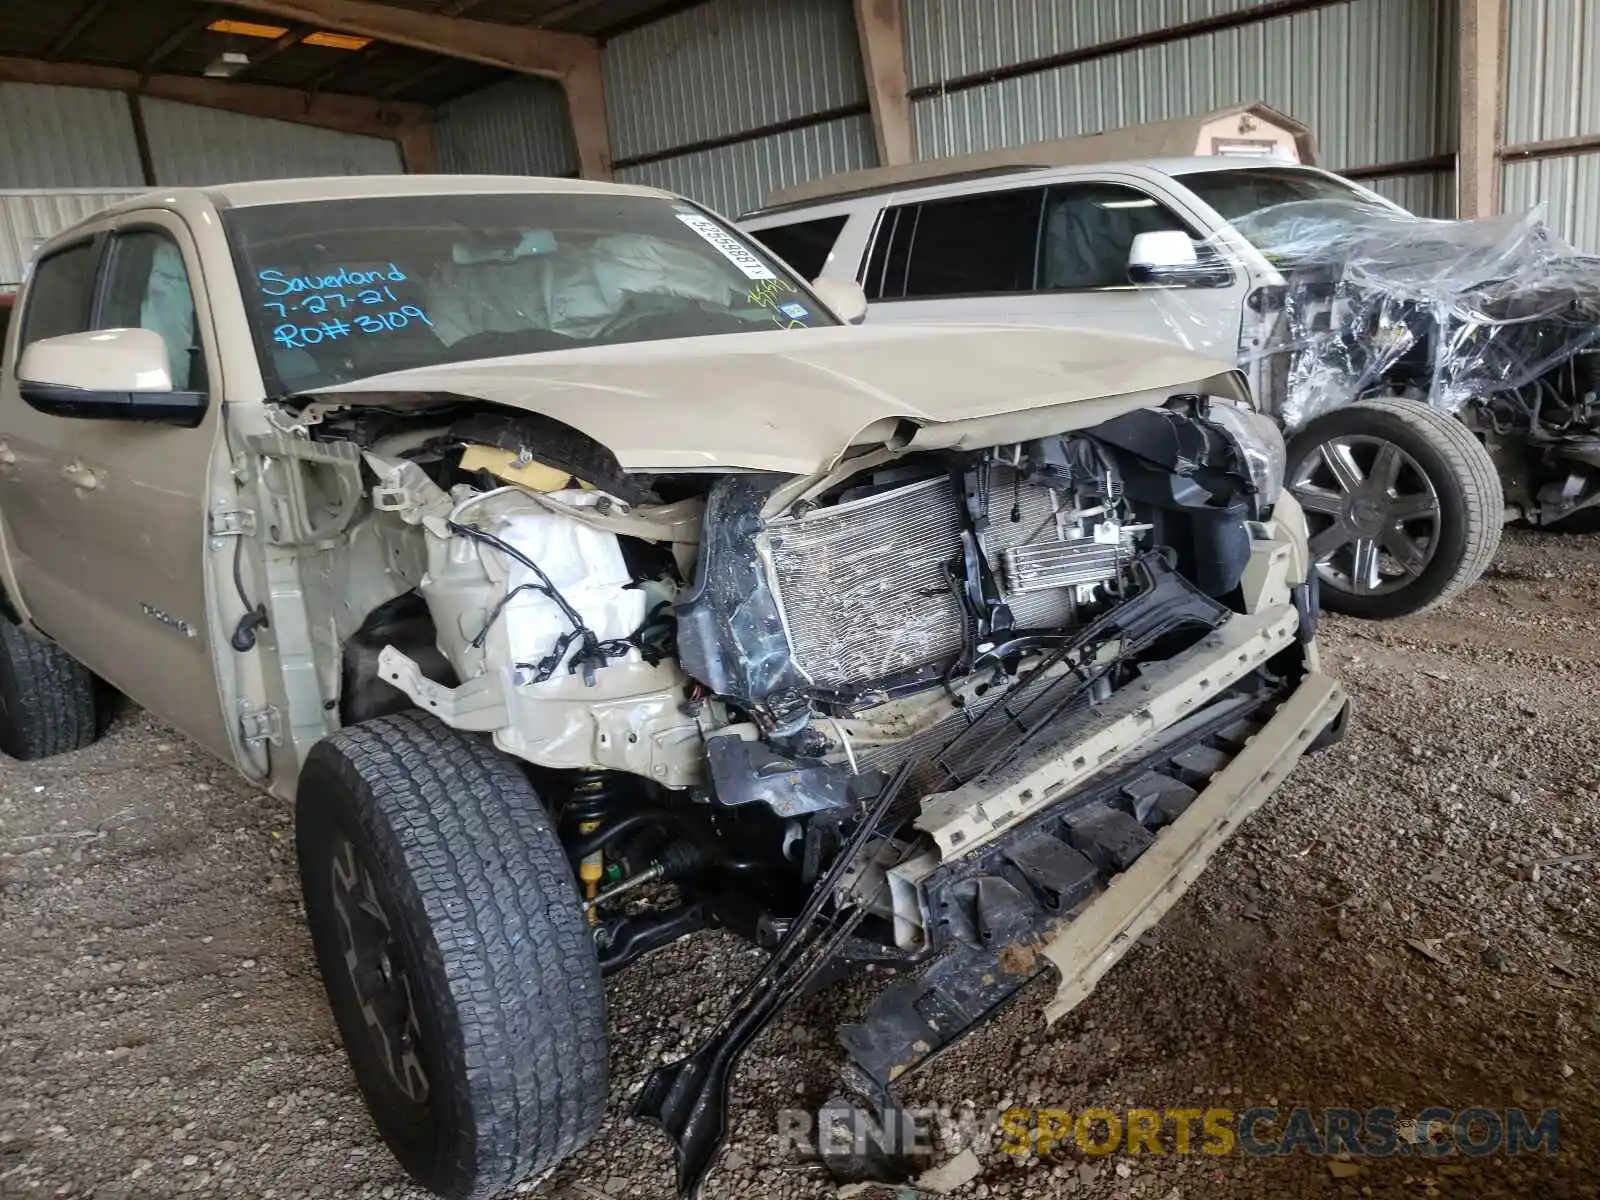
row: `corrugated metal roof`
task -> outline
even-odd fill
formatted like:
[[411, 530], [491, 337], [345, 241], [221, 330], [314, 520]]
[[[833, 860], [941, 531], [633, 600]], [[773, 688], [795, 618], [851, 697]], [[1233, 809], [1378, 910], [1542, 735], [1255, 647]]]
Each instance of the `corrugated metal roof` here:
[[617, 171], [619, 181], [658, 187], [686, 195], [731, 218], [757, 206], [775, 189], [827, 174], [858, 169], [876, 163], [870, 119], [862, 114], [699, 153], [667, 159]]
[[866, 93], [850, 0], [786, 0], [782, 3], [753, 4], [736, 0], [716, 0], [614, 39], [604, 48], [603, 65], [613, 156], [619, 160], [658, 152], [866, 101]]
[[1600, 133], [1600, 7], [1592, 0], [1507, 0], [1507, 74], [1503, 142], [1509, 145]]
[[153, 168], [159, 185], [201, 185], [253, 179], [400, 173], [402, 168], [398, 147], [393, 140], [361, 136], [174, 102], [146, 98], [141, 100]]
[[[221, 51], [242, 51], [257, 57], [272, 44], [270, 38], [253, 38], [207, 28], [218, 17], [251, 18], [248, 12], [194, 0], [117, 0], [90, 8], [91, 0], [48, 0], [32, 3], [10, 0], [0, 4], [0, 56], [109, 66], [199, 76]], [[358, 51], [342, 51], [299, 41], [277, 49], [266, 63], [248, 69], [247, 78], [306, 90], [353, 94], [438, 104], [501, 80], [506, 73], [496, 68], [451, 59], [443, 55], [393, 46], [379, 40]], [[381, 5], [513, 26], [540, 26], [602, 39], [626, 33], [665, 11], [682, 10], [682, 0], [406, 0], [381, 0]], [[306, 4], [307, 23], [262, 13], [255, 22], [300, 33], [316, 33], [315, 5]]]
[[42, 243], [81, 220], [144, 189], [136, 188], [122, 190], [0, 191], [0, 290], [13, 290], [22, 282], [26, 266]]
[[1541, 202], [1545, 203], [1551, 226], [1570, 242], [1587, 251], [1600, 253], [1600, 152], [1578, 155], [1506, 163], [1503, 168], [1501, 206], [1505, 212], [1522, 212]]
[[1047, 0], [906, 0], [907, 71], [912, 88], [1000, 67], [1077, 50], [1194, 21], [1255, 8], [1273, 0], [1128, 0], [1094, 3]]
[[1455, 71], [1453, 39], [1439, 36], [1453, 22], [1454, 0], [1353, 0], [1347, 3], [1150, 47], [917, 101], [913, 110], [919, 156], [934, 157], [1094, 132], [1260, 100], [1313, 127], [1323, 165], [1336, 169], [1417, 160], [1452, 151], [1455, 144]]
[[144, 182], [137, 153], [132, 120], [126, 98], [117, 92], [16, 83], [0, 83], [0, 188], [140, 187]]
[[445, 172], [542, 175], [569, 175], [578, 172], [577, 154], [564, 93], [555, 81], [539, 79], [515, 79], [453, 102], [440, 111], [435, 128], [441, 169]]

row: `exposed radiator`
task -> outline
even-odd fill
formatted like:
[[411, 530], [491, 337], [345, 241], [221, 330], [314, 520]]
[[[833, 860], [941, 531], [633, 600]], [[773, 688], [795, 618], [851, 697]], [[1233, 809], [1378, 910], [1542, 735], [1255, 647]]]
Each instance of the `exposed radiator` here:
[[1005, 550], [1002, 555], [1004, 587], [1010, 593], [1028, 593], [1047, 589], [1095, 583], [1114, 577], [1122, 564], [1131, 556], [1131, 538], [1116, 529], [1114, 540], [1105, 541], [1088, 538], [1020, 546]]
[[[847, 690], [955, 657], [963, 648], [965, 618], [959, 599], [951, 590], [946, 568], [959, 558], [961, 525], [958, 491], [948, 477], [938, 477], [767, 525], [777, 584], [795, 660], [819, 687]], [[1121, 544], [1078, 543], [1090, 559], [1064, 566], [1057, 551], [1075, 544], [1059, 540], [1053, 492], [1018, 482], [1013, 470], [997, 466], [991, 471], [988, 546], [998, 569], [1009, 551], [1027, 546], [1017, 576], [1023, 587], [1000, 580], [1019, 628], [1056, 627], [1070, 623], [1075, 608], [1071, 587], [1054, 582], [1066, 569], [1069, 583], [1097, 582], [1115, 576]], [[1010, 520], [1014, 503], [1021, 519]]]

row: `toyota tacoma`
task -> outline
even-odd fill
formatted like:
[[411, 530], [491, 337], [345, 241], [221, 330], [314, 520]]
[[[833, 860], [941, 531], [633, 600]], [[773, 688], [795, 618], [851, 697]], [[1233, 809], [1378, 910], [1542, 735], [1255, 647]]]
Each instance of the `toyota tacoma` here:
[[1318, 664], [1316, 583], [1300, 509], [1283, 487], [1284, 441], [1231, 367], [1151, 339], [1050, 329], [854, 327], [866, 304], [854, 286], [812, 286], [712, 213], [662, 191], [559, 180], [425, 177], [288, 181], [173, 190], [123, 202], [54, 239], [31, 268], [9, 336], [0, 404], [0, 748], [20, 759], [71, 751], [95, 738], [97, 694], [117, 688], [295, 806], [297, 854], [316, 958], [354, 1074], [380, 1134], [413, 1177], [447, 1197], [485, 1196], [550, 1170], [596, 1132], [608, 1094], [604, 977], [698, 929], [726, 928], [771, 952], [697, 1053], [653, 1072], [634, 1107], [675, 1141], [680, 1192], [692, 1195], [722, 1142], [731, 1073], [744, 1047], [791, 999], [860, 964], [887, 967], [893, 982], [840, 1032], [844, 1091], [882, 1112], [899, 1082], [1045, 970], [1060, 977], [1051, 1017], [1076, 1005], [1308, 750], [1339, 736], [1348, 702]]

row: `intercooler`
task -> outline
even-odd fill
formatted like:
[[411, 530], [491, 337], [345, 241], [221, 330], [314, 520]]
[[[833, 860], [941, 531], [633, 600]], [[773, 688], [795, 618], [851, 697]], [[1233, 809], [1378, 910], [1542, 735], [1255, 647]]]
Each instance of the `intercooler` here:
[[[952, 659], [961, 653], [968, 623], [949, 571], [961, 560], [962, 500], [952, 479], [942, 475], [767, 525], [768, 540], [794, 661], [818, 687], [847, 691]], [[1011, 468], [996, 466], [990, 471], [990, 518], [985, 537], [990, 560], [1018, 629], [1059, 628], [1073, 622], [1075, 585], [1111, 579], [1128, 553], [1124, 541], [1062, 540], [1058, 505], [1070, 506], [1070, 496], [1022, 482]]]

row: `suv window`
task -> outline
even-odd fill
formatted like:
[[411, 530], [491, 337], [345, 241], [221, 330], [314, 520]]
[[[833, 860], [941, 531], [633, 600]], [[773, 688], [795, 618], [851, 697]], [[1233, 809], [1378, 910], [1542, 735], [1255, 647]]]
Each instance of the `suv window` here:
[[195, 306], [181, 250], [173, 239], [160, 231], [149, 229], [120, 233], [114, 240], [96, 328], [142, 328], [158, 332], [166, 343], [174, 391], [204, 391], [206, 386], [204, 356], [196, 330]]
[[1081, 290], [1129, 286], [1127, 265], [1134, 238], [1140, 233], [1177, 230], [1189, 232], [1184, 222], [1159, 201], [1134, 188], [1114, 183], [1059, 184], [1048, 189], [1040, 251], [1039, 287], [1043, 290]]
[[1127, 264], [1134, 237], [1143, 232], [1190, 229], [1160, 201], [1135, 188], [1113, 183], [1085, 183], [999, 191], [891, 207], [883, 213], [862, 282], [870, 300], [1010, 294], [1052, 290], [1085, 290], [1129, 286]]
[[903, 272], [886, 271], [881, 287], [881, 299], [946, 297], [1021, 292], [1033, 289], [1042, 188], [1010, 190], [930, 201], [889, 210], [898, 217], [891, 236], [904, 247], [888, 251], [891, 262], [904, 253], [909, 255]]
[[751, 235], [791, 266], [807, 280], [815, 280], [820, 276], [837, 239], [847, 221], [846, 215], [837, 215], [749, 231]]
[[45, 338], [86, 331], [90, 326], [90, 316], [99, 247], [97, 242], [85, 241], [52, 253], [35, 264], [27, 294], [23, 333], [19, 348]]

